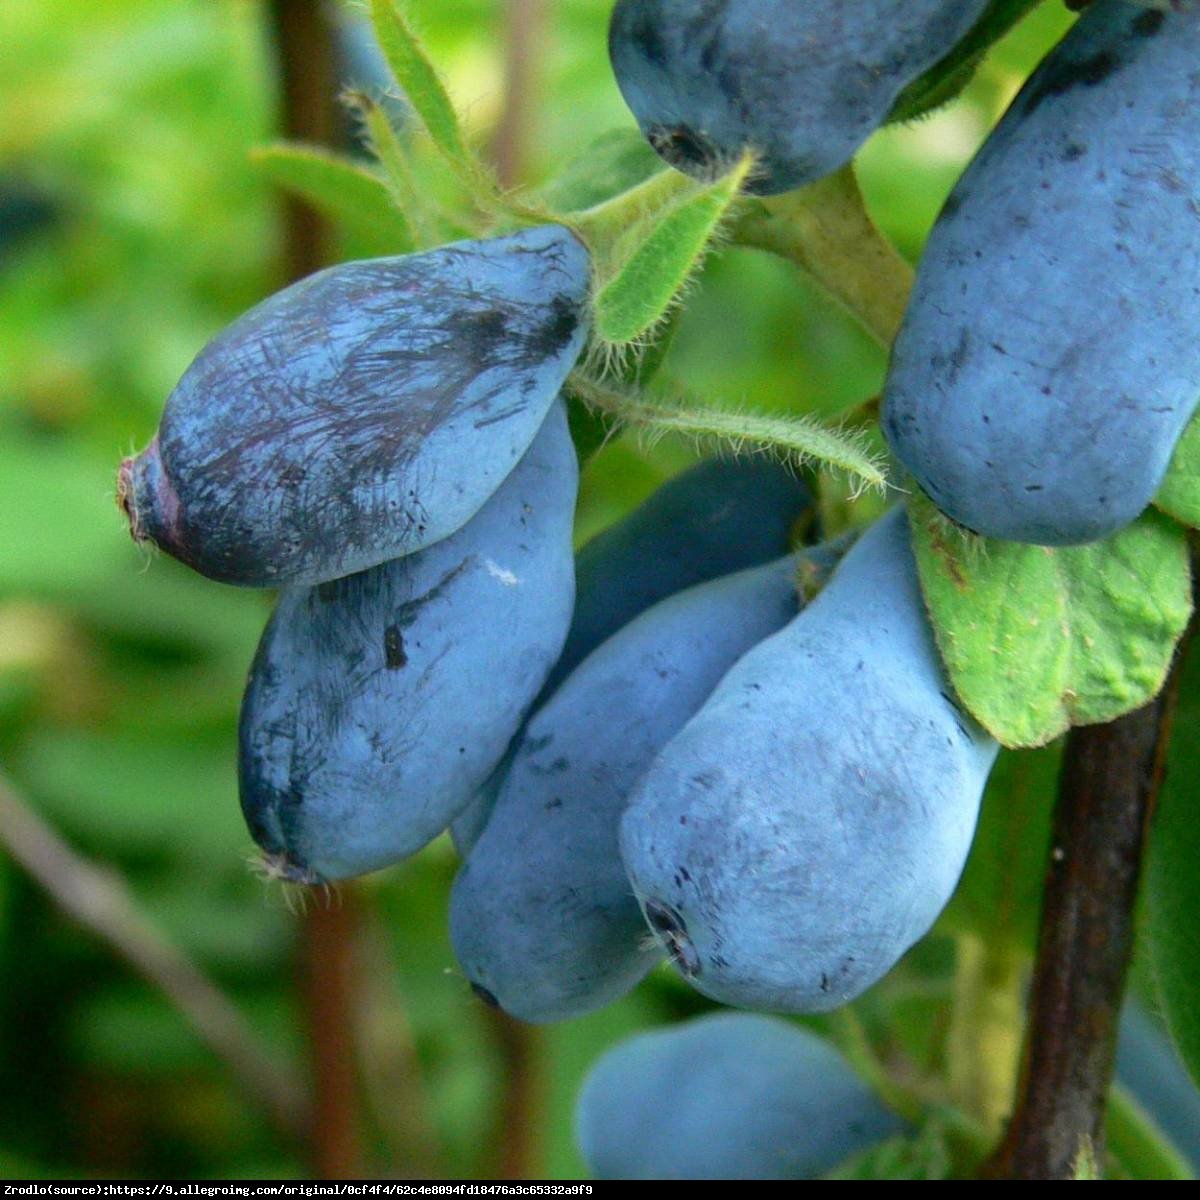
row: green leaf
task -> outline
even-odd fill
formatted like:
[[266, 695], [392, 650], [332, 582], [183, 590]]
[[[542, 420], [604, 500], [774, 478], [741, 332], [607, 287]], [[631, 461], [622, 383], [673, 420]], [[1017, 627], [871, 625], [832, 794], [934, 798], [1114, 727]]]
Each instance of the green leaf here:
[[1191, 590], [1186, 533], [1176, 523], [1152, 511], [1113, 537], [1089, 545], [1056, 549], [979, 538], [955, 528], [921, 495], [910, 503], [916, 558], [938, 645], [952, 682], [965, 706], [1004, 746], [1041, 747], [1074, 725], [1106, 722], [1142, 706], [1156, 694], [1164, 682], [1176, 644], [1191, 613]]
[[371, 151], [379, 162], [384, 174], [384, 183], [395, 206], [407, 221], [415, 247], [423, 249], [441, 244], [442, 240], [436, 230], [435, 218], [414, 178], [407, 149], [398, 136], [386, 109], [367, 95], [355, 95], [352, 102], [361, 116]]
[[637, 225], [618, 250], [624, 260], [600, 290], [596, 298], [594, 328], [598, 337], [607, 344], [618, 346], [632, 344], [649, 332], [665, 317], [704, 258], [722, 222], [734, 204], [752, 161], [747, 158], [733, 171], [715, 183], [694, 189], [674, 205]]
[[1179, 705], [1173, 722], [1177, 733], [1170, 744], [1165, 782], [1152, 828], [1146, 882], [1147, 922], [1151, 960], [1163, 1012], [1178, 1049], [1193, 1078], [1200, 1084], [1200, 868], [1200, 809], [1195, 785], [1200, 776], [1200, 742], [1193, 733], [1200, 725], [1200, 655], [1194, 642], [1184, 666]]
[[662, 169], [663, 163], [637, 128], [621, 128], [608, 131], [595, 139], [581, 152], [569, 160], [559, 173], [542, 189], [541, 198], [549, 208], [562, 213], [577, 212], [599, 204], [641, 183]]
[[955, 98], [970, 81], [991, 46], [1006, 34], [1042, 0], [992, 0], [987, 9], [968, 33], [951, 52], [905, 88], [897, 99], [888, 118], [888, 123], [910, 121], [926, 114]]
[[478, 165], [467, 145], [454, 107], [433, 65], [406, 18], [402, 5], [395, 0], [370, 0], [370, 14], [378, 41], [394, 77], [436, 144], [446, 158], [468, 175], [476, 175]]
[[1186, 1162], [1164, 1134], [1123, 1087], [1115, 1084], [1110, 1092], [1106, 1118], [1106, 1144], [1111, 1163], [1110, 1175], [1118, 1173], [1125, 1178], [1151, 1180], [1185, 1180], [1195, 1178]]
[[1189, 527], [1200, 528], [1200, 413], [1191, 420], [1177, 444], [1166, 476], [1155, 499], [1156, 506]]
[[407, 253], [415, 248], [415, 241], [407, 220], [395, 206], [385, 183], [371, 171], [320, 148], [281, 144], [253, 151], [251, 158], [276, 184], [302, 197], [336, 223], [361, 238], [381, 253], [396, 254]]

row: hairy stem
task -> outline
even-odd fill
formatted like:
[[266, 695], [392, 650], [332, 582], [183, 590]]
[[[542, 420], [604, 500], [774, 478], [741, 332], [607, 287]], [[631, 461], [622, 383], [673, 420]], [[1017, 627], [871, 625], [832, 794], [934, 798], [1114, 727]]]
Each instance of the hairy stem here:
[[890, 346], [900, 326], [913, 282], [913, 269], [876, 227], [868, 213], [851, 166], [846, 166], [836, 173], [804, 189], [751, 202], [734, 230], [735, 242], [768, 251], [793, 262], [835, 299], [884, 347]]
[[859, 431], [829, 428], [812, 417], [749, 413], [665, 401], [640, 399], [596, 383], [578, 372], [570, 378], [570, 391], [595, 411], [614, 419], [654, 432], [679, 434], [737, 452], [768, 453], [799, 467], [811, 459], [848, 473], [857, 486], [882, 488], [887, 484], [883, 465], [866, 445]]
[[274, 1125], [288, 1138], [299, 1142], [309, 1130], [307, 1094], [298, 1075], [274, 1052], [263, 1046], [228, 997], [176, 946], [165, 939], [140, 910], [125, 881], [114, 871], [97, 866], [76, 852], [22, 800], [6, 780], [0, 777], [0, 841], [19, 865], [36, 880], [64, 911], [110, 946], [174, 1004], [227, 1068], [243, 1090], [261, 1104]]
[[1105, 1105], [1112, 1081], [1118, 1025], [1134, 934], [1134, 912], [1148, 831], [1162, 783], [1183, 650], [1196, 625], [1193, 619], [1165, 688], [1152, 703], [1112, 723], [1075, 728], [1068, 737], [1062, 768], [1017, 1102], [1006, 1136], [984, 1172], [993, 1178], [1072, 1179], [1081, 1156], [1092, 1153], [1103, 1162]]

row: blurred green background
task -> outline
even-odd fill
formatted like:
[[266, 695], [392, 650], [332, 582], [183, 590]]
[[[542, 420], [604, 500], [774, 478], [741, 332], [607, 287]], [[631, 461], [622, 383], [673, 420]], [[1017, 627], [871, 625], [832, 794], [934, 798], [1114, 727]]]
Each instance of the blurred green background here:
[[[162, 991], [144, 981], [107, 941], [79, 925], [0, 847], [0, 1175], [294, 1176], [336, 1170], [400, 1176], [582, 1175], [570, 1132], [572, 1098], [587, 1064], [623, 1033], [705, 1006], [663, 969], [623, 1002], [586, 1020], [530, 1031], [492, 1017], [473, 997], [455, 966], [446, 935], [446, 899], [457, 861], [446, 838], [408, 863], [299, 908], [248, 868], [253, 848], [240, 819], [234, 780], [238, 699], [270, 597], [213, 584], [133, 547], [112, 498], [116, 462], [151, 437], [166, 395], [196, 352], [233, 317], [284, 282], [281, 204], [247, 159], [251, 148], [278, 135], [280, 119], [271, 8], [253, 0], [6, 0], [0, 3], [0, 450], [0, 767], [12, 790], [67, 844], [124, 883], [142, 917], [233, 1002], [274, 1079], [303, 1108], [315, 1077], [325, 1091], [312, 1137], [281, 1129], [247, 1077], [218, 1056]], [[755, 252], [730, 250], [712, 258], [687, 310], [666, 370], [701, 395], [735, 403], [839, 414], [879, 390], [884, 355], [791, 268]], [[1059, 4], [1046, 4], [1000, 45], [961, 101], [919, 125], [878, 134], [860, 157], [861, 180], [876, 219], [913, 259], [948, 188], [1026, 73], [1070, 19]], [[535, 185], [600, 132], [632, 124], [611, 77], [605, 47], [609, 0], [547, 0], [532, 60], [539, 99], [531, 123], [526, 179]], [[505, 77], [505, 0], [417, 0], [412, 8], [475, 138], [486, 145], [500, 117]], [[618, 439], [587, 468], [577, 527], [582, 539], [631, 507], [693, 455], [687, 444]], [[965, 890], [958, 925], [996, 921], [993, 891]], [[1021, 795], [1038, 796], [1053, 756], [1023, 756]], [[936, 968], [941, 950], [935, 937], [887, 987]], [[983, 837], [971, 879], [993, 879], [997, 842]], [[82, 877], [57, 859], [61, 889]]]

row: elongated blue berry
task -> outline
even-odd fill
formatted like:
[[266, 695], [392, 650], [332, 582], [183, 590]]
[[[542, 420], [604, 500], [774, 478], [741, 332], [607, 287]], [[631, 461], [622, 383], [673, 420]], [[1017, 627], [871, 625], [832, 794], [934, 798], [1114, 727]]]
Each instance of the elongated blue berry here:
[[303, 881], [333, 880], [368, 872], [411, 855], [443, 830], [492, 771], [519, 726], [557, 656], [570, 621], [574, 584], [571, 538], [578, 469], [560, 401], [516, 469], [471, 521], [458, 532], [425, 550], [328, 584], [285, 590], [260, 644], [243, 704], [240, 728], [240, 780], [243, 811], [252, 832], [278, 874]]
[[609, 37], [610, 56], [620, 89], [652, 147], [674, 168], [702, 178], [716, 177], [731, 167], [748, 148], [759, 154], [759, 167], [748, 188], [766, 195], [790, 190], [829, 174], [848, 161], [886, 117], [903, 88], [948, 53], [987, 7], [985, 0], [619, 0], [613, 12]]
[[848, 553], [824, 590], [788, 626], [750, 651], [732, 668], [694, 718], [670, 741], [636, 788], [623, 817], [620, 836], [623, 860], [646, 917], [688, 982], [717, 1001], [746, 1008], [806, 1012], [832, 1009], [852, 999], [885, 974], [930, 927], [954, 891], [972, 841], [984, 784], [999, 747], [957, 706], [941, 667], [921, 598], [903, 508], [879, 520]]
[[949, 197], [925, 249], [906, 320], [894, 348], [884, 399], [884, 430], [896, 454], [942, 511], [974, 531], [998, 538], [1049, 545], [1079, 544], [1109, 535], [1134, 520], [1154, 495], [1200, 395], [1200, 48], [1200, 10], [1166, 13], [1115, 0], [1096, 0], [1026, 84]]
[[159, 432], [146, 451], [120, 468], [119, 492], [136, 538], [151, 541], [213, 579], [253, 586], [312, 584], [343, 576], [430, 546], [463, 526], [508, 475], [534, 438], [585, 341], [589, 260], [583, 245], [563, 227], [546, 226], [487, 241], [464, 242], [420, 254], [343, 264], [296, 283], [244, 315], [201, 352], [168, 400]]
[[721, 1012], [629, 1038], [608, 1051], [591, 1070], [583, 1086], [576, 1110], [577, 1142], [594, 1176], [600, 1179], [738, 1179], [795, 1180], [816, 1178], [847, 1158], [903, 1130], [901, 1122], [885, 1108], [834, 1047], [809, 1030], [778, 1018]]

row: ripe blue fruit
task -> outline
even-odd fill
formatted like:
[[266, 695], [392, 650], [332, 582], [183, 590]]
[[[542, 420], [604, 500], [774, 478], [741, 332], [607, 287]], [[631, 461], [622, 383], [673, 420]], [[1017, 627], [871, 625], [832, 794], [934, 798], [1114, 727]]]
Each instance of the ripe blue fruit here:
[[721, 1012], [627, 1039], [603, 1055], [585, 1080], [576, 1109], [576, 1139], [594, 1177], [602, 1179], [810, 1179], [823, 1174], [848, 1157], [904, 1130], [901, 1121], [888, 1111], [833, 1047], [809, 1030], [777, 1018]]
[[813, 495], [790, 468], [766, 458], [704, 460], [663, 485], [634, 512], [588, 541], [577, 557], [577, 607], [563, 653], [551, 677], [550, 687], [565, 678], [592, 650], [638, 614], [665, 597], [690, 586], [778, 558], [787, 552], [799, 521], [812, 513]]
[[845, 164], [886, 117], [902, 89], [949, 52], [987, 6], [987, 0], [869, 0], [851, 4], [836, 0], [618, 0], [608, 33], [610, 55], [619, 88], [651, 145], [672, 167], [702, 178], [713, 178], [731, 167], [749, 147], [759, 154], [759, 168], [747, 189], [762, 194], [780, 193], [816, 180]]
[[1151, 500], [1200, 394], [1200, 225], [1200, 12], [1157, 12], [1116, 0], [1096, 0], [1032, 76], [953, 191], [926, 246], [905, 324], [895, 344], [885, 393], [884, 428], [894, 452], [943, 511], [970, 529], [997, 538], [1051, 545], [1079, 544], [1108, 535], [1131, 522]]
[[343, 264], [296, 283], [244, 315], [201, 352], [168, 400], [159, 432], [146, 451], [122, 465], [118, 489], [136, 538], [151, 541], [208, 576], [227, 582], [259, 586], [310, 584], [337, 578], [430, 546], [463, 526], [502, 482], [532, 441], [585, 341], [589, 261], [583, 245], [563, 227], [545, 226], [494, 240], [459, 243], [421, 254]]
[[953, 892], [971, 843], [983, 788], [998, 745], [953, 702], [924, 612], [903, 509], [897, 508], [873, 526], [844, 558], [825, 590], [783, 630], [762, 642], [731, 669], [699, 712], [665, 748], [631, 796], [621, 827], [621, 854], [644, 913], [688, 981], [714, 1000], [748, 1008], [808, 1012], [832, 1009], [856, 997], [879, 978], [927, 931]]
[[254, 661], [240, 719], [240, 778], [243, 813], [276, 874], [306, 882], [344, 878], [377, 869], [413, 853], [445, 829], [498, 762], [556, 658], [570, 621], [574, 582], [571, 538], [578, 469], [560, 401], [516, 469], [466, 527], [432, 547], [327, 585], [284, 590]]
[[491, 817], [455, 881], [451, 905], [451, 935], [456, 955], [468, 979], [512, 1015], [533, 1023], [569, 1019], [611, 1003], [635, 985], [662, 955], [647, 930], [619, 857], [618, 828], [630, 791], [663, 746], [697, 710], [726, 671], [742, 654], [787, 623], [798, 609], [793, 559], [789, 557], [687, 589], [646, 610], [588, 656], [528, 723], [502, 784]]
[[[563, 651], [542, 693], [546, 697], [597, 647], [636, 616], [668, 596], [699, 583], [771, 561], [787, 553], [799, 528], [814, 521], [813, 498], [808, 488], [790, 468], [764, 457], [726, 460], [706, 459], [668, 481], [637, 509], [590, 540], [578, 553], [576, 564], [577, 591], [575, 612]], [[499, 774], [451, 825], [456, 848], [466, 857], [486, 823], [503, 776]]]

